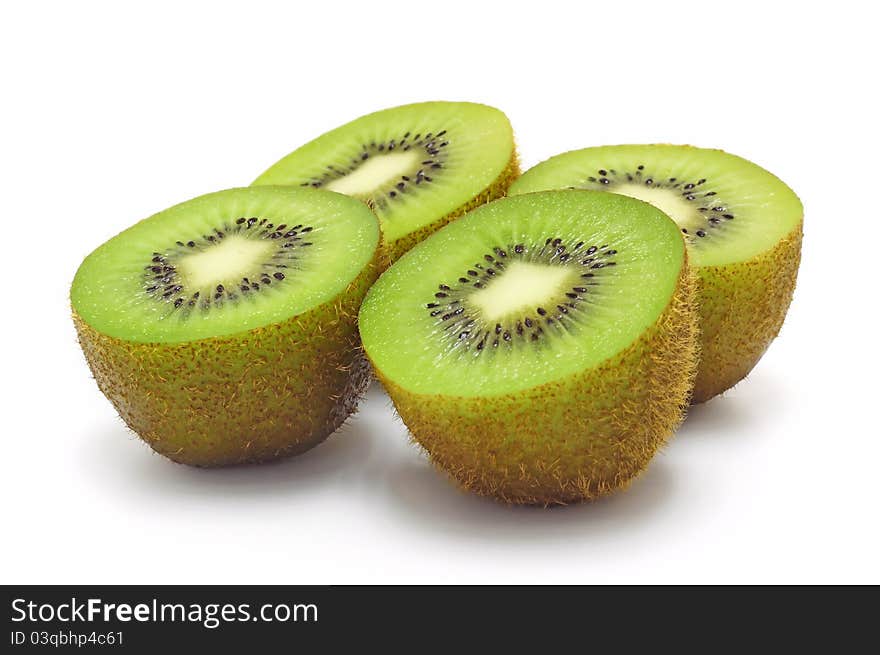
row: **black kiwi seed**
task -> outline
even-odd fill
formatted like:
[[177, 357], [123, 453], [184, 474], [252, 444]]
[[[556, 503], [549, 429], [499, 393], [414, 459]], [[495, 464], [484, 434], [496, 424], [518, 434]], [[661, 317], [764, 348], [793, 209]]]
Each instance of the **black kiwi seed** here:
[[[635, 176], [628, 172], [622, 174], [627, 182], [641, 184], [655, 188], [680, 189], [680, 196], [689, 202], [699, 205], [696, 209], [705, 214], [712, 212], [723, 215], [725, 219], [730, 220], [735, 217], [722, 205], [704, 205], [698, 200], [717, 196], [716, 192], [711, 190], [702, 192], [697, 188], [707, 183], [707, 178], [701, 178], [696, 181], [684, 181], [676, 177], [660, 178], [642, 173], [646, 170], [645, 165], [641, 164], [636, 167]], [[592, 176], [586, 176], [586, 183], [580, 186], [586, 186], [599, 184], [606, 187], [616, 185], [619, 179], [616, 170], [610, 169], [597, 169], [598, 177]], [[717, 218], [706, 216], [706, 220], [709, 227], [716, 227], [721, 223]], [[697, 236], [702, 237], [706, 236], [705, 230], [699, 230]], [[688, 234], [687, 229], [682, 229], [683, 233]]]
[[438, 141], [439, 135], [445, 135], [448, 131], [444, 129], [435, 134], [427, 133], [422, 140], [421, 134], [414, 135], [409, 143], [410, 132], [405, 132], [403, 137], [363, 144], [359, 156], [345, 161], [327, 165], [322, 173], [301, 184], [303, 186], [321, 187], [356, 170], [372, 156], [400, 149], [407, 152], [414, 148], [419, 148], [424, 155], [419, 164], [419, 169], [400, 176], [400, 181], [393, 183], [392, 189], [378, 190], [367, 202], [375, 209], [382, 209], [400, 195], [406, 193], [411, 179], [415, 176], [415, 185], [431, 184], [434, 179], [425, 173], [426, 168], [435, 171], [442, 170], [446, 159], [446, 149], [450, 144], [449, 140]]
[[[491, 249], [494, 254], [484, 254], [481, 259], [482, 263], [476, 263], [458, 278], [457, 284], [438, 283], [439, 291], [434, 293], [435, 300], [425, 304], [430, 316], [444, 325], [443, 330], [457, 347], [469, 348], [473, 346], [477, 353], [483, 352], [489, 341], [494, 349], [501, 344], [514, 348], [517, 343], [533, 343], [539, 341], [544, 331], [531, 316], [513, 317], [510, 321], [498, 322], [488, 326], [481, 324], [479, 311], [470, 314], [468, 296], [494, 279], [503, 275], [506, 268], [501, 259], [510, 264], [512, 258], [535, 262], [535, 258], [525, 255], [527, 249], [524, 243], [506, 247], [499, 246]], [[584, 265], [597, 269], [616, 265], [611, 259], [618, 251], [606, 245], [592, 246], [586, 251], [593, 255], [582, 262], [574, 259], [568, 260], [568, 254], [560, 255], [570, 247], [559, 237], [549, 237], [544, 240], [544, 247], [534, 249], [538, 254], [537, 261], [572, 267]], [[587, 287], [579, 285], [560, 293], [552, 318], [544, 305], [535, 309], [536, 314], [548, 325], [557, 324], [571, 330], [576, 327], [578, 315], [589, 307], [583, 303]], [[581, 278], [593, 278], [596, 273], [581, 273], [573, 268]], [[579, 240], [572, 250], [583, 248], [584, 242]]]
[[[188, 301], [184, 297], [177, 298], [183, 288], [176, 264], [180, 258], [186, 257], [192, 250], [209, 248], [219, 244], [228, 231], [249, 239], [264, 239], [270, 241], [285, 240], [275, 245], [277, 249], [263, 265], [281, 269], [294, 268], [303, 246], [310, 246], [312, 242], [300, 243], [297, 235], [301, 232], [305, 233], [313, 231], [313, 226], [296, 225], [287, 233], [282, 232], [288, 228], [287, 224], [275, 224], [265, 218], [251, 217], [239, 217], [233, 220], [235, 228], [228, 223], [222, 223], [223, 230], [216, 226], [197, 239], [174, 241], [175, 246], [165, 252], [153, 252], [144, 268], [144, 291], [158, 301], [172, 303], [175, 308], [180, 307], [185, 301], [190, 308], [195, 305], [200, 296], [200, 291], [195, 291]], [[208, 308], [213, 300], [218, 302], [224, 298], [236, 300], [238, 291], [247, 294], [261, 290], [260, 283], [250, 281], [249, 277], [244, 277], [229, 290], [221, 283], [209, 287], [210, 293], [201, 306]], [[272, 281], [268, 272], [258, 273], [262, 285], [269, 285]], [[270, 274], [277, 282], [286, 279], [286, 273], [275, 271]], [[259, 224], [260, 230], [249, 230], [254, 224]], [[182, 318], [189, 318], [188, 312]]]

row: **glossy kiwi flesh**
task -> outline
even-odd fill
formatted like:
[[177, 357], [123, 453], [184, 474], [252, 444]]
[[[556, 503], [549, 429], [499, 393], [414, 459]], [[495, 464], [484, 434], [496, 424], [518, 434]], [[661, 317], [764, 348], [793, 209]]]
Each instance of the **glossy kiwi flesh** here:
[[703, 402], [733, 386], [750, 372], [780, 330], [792, 298], [800, 257], [804, 208], [794, 192], [775, 176], [751, 162], [723, 151], [671, 145], [627, 145], [589, 148], [558, 155], [530, 169], [510, 190], [512, 195], [557, 188], [573, 188], [603, 191], [634, 197], [653, 204], [675, 220], [686, 241], [700, 285], [701, 323], [701, 360], [693, 394], [694, 402]]

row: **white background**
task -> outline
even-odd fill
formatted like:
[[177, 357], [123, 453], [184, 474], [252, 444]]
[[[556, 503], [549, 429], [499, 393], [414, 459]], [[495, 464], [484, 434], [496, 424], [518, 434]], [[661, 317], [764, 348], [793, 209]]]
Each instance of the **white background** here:
[[[879, 582], [877, 376], [878, 134], [876, 21], [859, 10], [870, 3], [835, 2], [820, 12], [813, 3], [603, 2], [460, 3], [436, 3], [192, 3], [5, 3], [0, 11], [0, 184], [2, 188], [2, 406], [0, 582], [8, 583], [685, 582]], [[179, 201], [220, 188], [245, 185], [277, 158], [328, 129], [379, 108], [428, 99], [473, 100], [494, 105], [509, 113], [526, 168], [563, 150], [606, 143], [671, 142], [725, 148], [773, 170], [798, 192], [806, 208], [804, 257], [794, 302], [780, 337], [748, 379], [723, 397], [696, 408], [669, 446], [628, 492], [593, 504], [554, 510], [512, 509], [458, 491], [410, 444], [381, 390], [373, 388], [359, 415], [322, 446], [296, 459], [262, 467], [209, 471], [180, 467], [155, 455], [127, 431], [90, 377], [69, 321], [68, 288], [78, 263], [92, 249], [133, 222]]]

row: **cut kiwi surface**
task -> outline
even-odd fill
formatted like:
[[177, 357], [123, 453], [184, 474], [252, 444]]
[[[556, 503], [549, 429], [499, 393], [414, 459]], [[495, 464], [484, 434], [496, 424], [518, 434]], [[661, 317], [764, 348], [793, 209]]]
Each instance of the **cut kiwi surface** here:
[[516, 503], [564, 503], [593, 498], [623, 486], [643, 469], [680, 420], [692, 381], [696, 354], [696, 317], [684, 243], [674, 222], [652, 206], [625, 197], [581, 191], [555, 191], [505, 199], [490, 203], [445, 227], [403, 256], [370, 290], [359, 313], [363, 346], [406, 425], [435, 462], [468, 489]]
[[380, 237], [377, 219], [363, 204], [344, 196], [311, 190], [267, 186], [222, 191], [184, 202], [138, 223], [92, 252], [78, 269], [71, 290], [73, 316], [83, 350], [97, 382], [130, 427], [160, 453], [180, 462], [199, 465], [218, 465], [265, 460], [305, 450], [330, 434], [350, 414], [371, 375], [359, 349], [355, 318], [359, 304], [376, 275]]
[[694, 402], [702, 402], [730, 388], [748, 374], [780, 330], [792, 297], [799, 263], [802, 234], [803, 208], [797, 196], [779, 179], [753, 163], [722, 151], [670, 145], [626, 145], [589, 148], [558, 155], [530, 169], [510, 189], [511, 195], [550, 189], [571, 188], [598, 190], [634, 197], [655, 205], [675, 220], [687, 243], [691, 262], [700, 281], [701, 329], [701, 359], [693, 395]]
[[261, 175], [253, 184], [290, 185], [325, 189], [353, 196], [369, 204], [379, 217], [389, 257], [393, 260], [436, 229], [475, 206], [502, 196], [519, 171], [511, 126], [507, 118], [501, 111], [485, 105], [463, 102], [424, 102], [380, 111], [364, 116], [323, 135], [286, 156]]

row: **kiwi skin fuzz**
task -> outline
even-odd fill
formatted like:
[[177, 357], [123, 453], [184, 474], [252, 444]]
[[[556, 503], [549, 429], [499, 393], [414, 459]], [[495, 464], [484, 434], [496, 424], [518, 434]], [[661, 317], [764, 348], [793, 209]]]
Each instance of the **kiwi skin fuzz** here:
[[760, 359], [781, 328], [793, 296], [801, 254], [803, 223], [802, 219], [798, 226], [771, 249], [746, 261], [720, 266], [706, 266], [697, 268], [700, 293], [701, 359], [696, 378], [692, 401], [696, 403], [704, 402], [732, 387], [747, 376]]
[[356, 326], [357, 311], [367, 291], [378, 275], [378, 248], [372, 260], [338, 297], [288, 320], [236, 334], [181, 343], [133, 343], [99, 333], [73, 312], [73, 319], [83, 352], [96, 382], [129, 427], [160, 454], [178, 463], [206, 467], [262, 462], [301, 453], [318, 444], [338, 428], [353, 411], [373, 377], [362, 350]]
[[660, 317], [633, 344], [595, 369], [517, 393], [479, 398], [413, 394], [375, 370], [416, 442], [426, 450], [433, 464], [449, 474], [465, 489], [512, 504], [560, 505], [594, 499], [625, 487], [641, 472], [683, 419], [692, 389], [698, 355], [696, 281], [685, 262], [672, 298]]
[[387, 268], [409, 250], [445, 225], [458, 218], [475, 208], [505, 196], [510, 186], [522, 174], [516, 147], [514, 142], [511, 158], [506, 166], [492, 182], [482, 191], [460, 207], [433, 222], [405, 235], [393, 242], [386, 242], [382, 258], [383, 270]]

